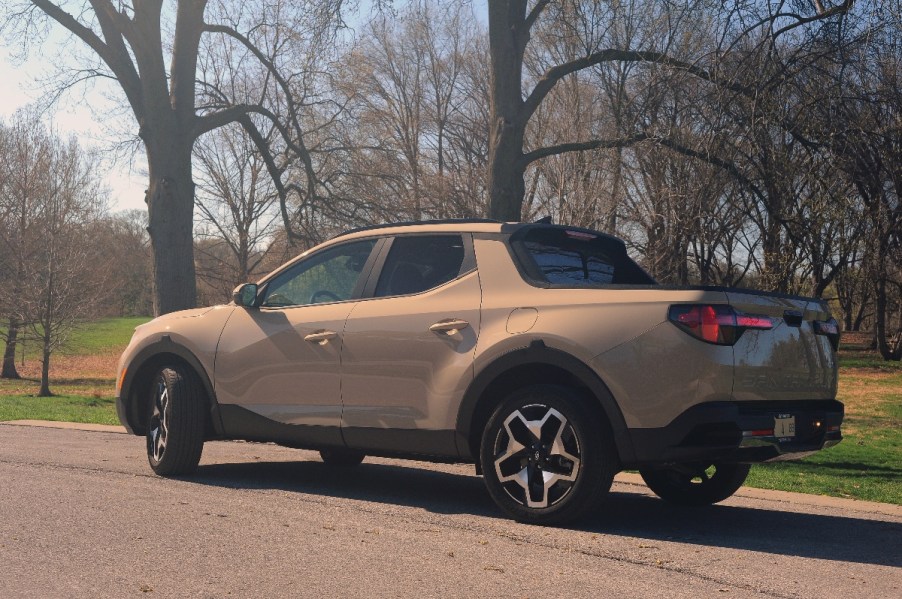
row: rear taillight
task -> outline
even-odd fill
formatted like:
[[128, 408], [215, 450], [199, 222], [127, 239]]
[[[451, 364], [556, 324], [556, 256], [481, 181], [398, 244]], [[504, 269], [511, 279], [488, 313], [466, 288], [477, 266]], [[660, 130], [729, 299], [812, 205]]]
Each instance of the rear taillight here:
[[734, 345], [744, 331], [750, 329], [768, 330], [774, 327], [774, 321], [768, 316], [739, 313], [729, 305], [719, 304], [711, 305], [707, 304], [683, 304], [670, 306], [668, 317], [671, 322], [689, 334], [705, 342], [721, 345]]
[[827, 337], [833, 347], [834, 351], [838, 349], [840, 334], [838, 322], [834, 318], [830, 318], [830, 320], [824, 321], [813, 321], [813, 328], [816, 335], [823, 335]]

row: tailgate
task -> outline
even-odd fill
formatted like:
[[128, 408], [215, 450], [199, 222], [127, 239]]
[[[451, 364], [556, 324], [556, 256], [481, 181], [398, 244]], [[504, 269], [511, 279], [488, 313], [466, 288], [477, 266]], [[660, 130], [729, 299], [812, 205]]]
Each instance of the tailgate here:
[[830, 320], [830, 313], [820, 300], [787, 296], [746, 293], [730, 290], [727, 294], [729, 302], [736, 310], [749, 314], [767, 315], [774, 320], [775, 326], [769, 330], [746, 330], [734, 346], [734, 378], [733, 397], [740, 401], [814, 399], [832, 399], [836, 396], [837, 380], [836, 356], [829, 338], [814, 333], [814, 322]]

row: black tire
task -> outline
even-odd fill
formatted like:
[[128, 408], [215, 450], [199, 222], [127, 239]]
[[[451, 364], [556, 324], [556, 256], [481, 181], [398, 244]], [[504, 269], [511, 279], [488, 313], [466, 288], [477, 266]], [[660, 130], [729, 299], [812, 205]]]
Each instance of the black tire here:
[[536, 524], [559, 524], [576, 520], [598, 506], [609, 489], [618, 467], [615, 448], [601, 409], [590, 404], [592, 400], [564, 387], [549, 385], [538, 385], [515, 391], [494, 411], [483, 432], [480, 450], [480, 463], [489, 493], [498, 506], [517, 521]]
[[640, 469], [640, 474], [649, 488], [662, 499], [678, 505], [691, 506], [699, 506], [708, 505], [722, 501], [733, 495], [745, 481], [752, 466], [746, 464], [688, 464], [661, 469]]
[[160, 369], [154, 378], [150, 389], [151, 397], [146, 437], [148, 460], [153, 471], [160, 475], [172, 475], [189, 474], [196, 470], [203, 450], [206, 412], [206, 404], [204, 392], [192, 371], [180, 365], [170, 365]]
[[337, 467], [351, 467], [359, 465], [363, 461], [366, 456], [363, 452], [345, 449], [324, 449], [319, 452], [322, 460], [326, 465]]

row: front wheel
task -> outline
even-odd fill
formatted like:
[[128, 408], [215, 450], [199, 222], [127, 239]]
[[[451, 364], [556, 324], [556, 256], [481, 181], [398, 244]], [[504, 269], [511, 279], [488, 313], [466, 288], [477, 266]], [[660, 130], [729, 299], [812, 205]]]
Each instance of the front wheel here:
[[523, 389], [512, 394], [495, 410], [483, 432], [480, 455], [481, 466], [489, 493], [501, 509], [518, 521], [539, 524], [555, 524], [575, 520], [599, 504], [611, 485], [616, 468], [616, 453], [599, 410], [588, 404], [591, 400], [563, 387], [543, 385]]
[[150, 409], [146, 435], [148, 460], [152, 469], [159, 475], [174, 475], [190, 473], [197, 469], [204, 443], [205, 415], [204, 394], [193, 372], [179, 365], [170, 365], [159, 370], [152, 382]]
[[661, 498], [675, 504], [689, 506], [699, 506], [713, 504], [724, 500], [733, 495], [744, 483], [749, 473], [751, 466], [747, 464], [684, 464], [660, 469], [640, 469], [640, 474], [648, 487]]

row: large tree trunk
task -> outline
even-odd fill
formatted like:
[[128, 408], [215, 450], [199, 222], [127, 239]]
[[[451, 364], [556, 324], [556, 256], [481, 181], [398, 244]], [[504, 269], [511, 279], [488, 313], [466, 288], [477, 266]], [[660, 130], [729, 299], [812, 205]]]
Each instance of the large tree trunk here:
[[12, 315], [9, 320], [2, 366], [2, 371], [0, 371], [0, 378], [9, 379], [19, 379], [20, 377], [15, 366], [15, 353], [17, 345], [18, 333], [19, 326], [16, 318]]
[[521, 86], [523, 55], [530, 34], [525, 20], [526, 0], [515, 0], [507, 2], [488, 2], [491, 63], [488, 185], [490, 194], [489, 217], [505, 221], [520, 221], [525, 192], [523, 154], [523, 144], [526, 124], [523, 113], [523, 102]]
[[145, 140], [148, 159], [150, 185], [147, 191], [148, 217], [153, 259], [153, 307], [155, 316], [196, 307], [196, 286], [193, 247], [193, 220], [195, 187], [192, 176], [191, 157], [192, 140], [188, 136], [171, 133], [167, 135], [157, 131], [159, 138], [170, 143], [160, 144], [152, 140]]

